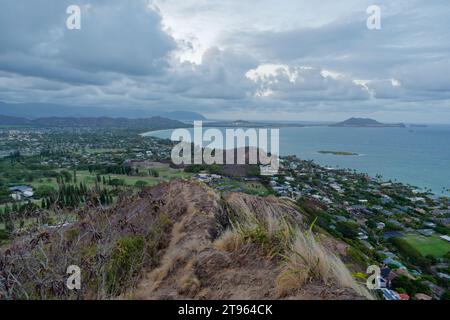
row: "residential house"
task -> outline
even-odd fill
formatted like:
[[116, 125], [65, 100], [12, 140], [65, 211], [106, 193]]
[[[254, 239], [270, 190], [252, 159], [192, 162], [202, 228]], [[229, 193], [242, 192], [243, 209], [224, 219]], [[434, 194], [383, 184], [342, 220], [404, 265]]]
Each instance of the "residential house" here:
[[14, 200], [19, 201], [25, 198], [29, 198], [33, 197], [34, 193], [33, 192], [33, 188], [29, 186], [16, 186], [9, 188], [9, 190], [11, 192], [11, 196]]
[[427, 237], [429, 237], [433, 235], [434, 231], [431, 229], [419, 229], [418, 232], [423, 235]]

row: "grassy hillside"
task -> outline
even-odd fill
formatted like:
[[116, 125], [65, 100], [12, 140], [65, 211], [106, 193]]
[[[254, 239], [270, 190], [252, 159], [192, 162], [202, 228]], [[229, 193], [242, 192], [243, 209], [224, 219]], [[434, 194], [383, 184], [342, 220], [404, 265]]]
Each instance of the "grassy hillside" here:
[[[42, 228], [30, 237], [16, 239], [7, 255], [0, 255], [0, 271], [5, 277], [0, 278], [0, 295], [7, 298], [40, 299], [107, 299], [111, 298], [158, 299], [309, 299], [364, 299], [372, 297], [352, 276], [350, 271], [336, 254], [305, 225], [303, 215], [294, 204], [270, 196], [265, 198], [237, 193], [230, 193], [223, 197], [202, 184], [190, 181], [175, 180], [142, 190], [139, 194], [127, 197], [120, 197], [116, 205], [109, 208], [87, 206], [74, 212], [78, 217], [78, 221], [55, 228]], [[68, 291], [65, 285], [66, 269], [67, 265], [77, 265], [83, 270], [82, 289], [78, 292]]]

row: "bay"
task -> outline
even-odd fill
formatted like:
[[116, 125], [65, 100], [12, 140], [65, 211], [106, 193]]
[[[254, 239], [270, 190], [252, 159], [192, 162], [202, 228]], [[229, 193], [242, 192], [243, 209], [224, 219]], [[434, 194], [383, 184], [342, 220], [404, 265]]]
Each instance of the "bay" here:
[[[280, 155], [296, 155], [303, 160], [312, 160], [321, 165], [343, 168], [347, 168], [366, 173], [372, 176], [379, 174], [385, 179], [391, 179], [425, 189], [431, 189], [433, 193], [440, 195], [449, 195], [450, 181], [450, 125], [432, 125], [425, 127], [389, 128], [352, 128], [315, 126], [280, 128]], [[170, 138], [172, 130], [164, 130], [144, 134], [160, 138]], [[318, 153], [320, 151], [330, 151], [358, 153], [354, 156]]]

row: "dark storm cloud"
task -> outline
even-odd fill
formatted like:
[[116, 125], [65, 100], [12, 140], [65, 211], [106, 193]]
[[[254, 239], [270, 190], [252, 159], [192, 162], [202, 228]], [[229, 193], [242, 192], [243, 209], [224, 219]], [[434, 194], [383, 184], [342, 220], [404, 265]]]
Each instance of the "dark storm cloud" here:
[[109, 1], [77, 1], [82, 10], [82, 30], [70, 30], [66, 28], [66, 8], [74, 2], [67, 0], [60, 1], [42, 0], [30, 2], [11, 0], [3, 0], [0, 15], [0, 41], [2, 45], [0, 51], [0, 68], [18, 74], [63, 80], [70, 82], [103, 83], [109, 79], [103, 73], [115, 73], [131, 75], [144, 75], [161, 73], [167, 66], [167, 55], [176, 47], [175, 42], [168, 34], [161, 30], [161, 19], [158, 13], [148, 7], [148, 1], [139, 0], [128, 2], [115, 0]]

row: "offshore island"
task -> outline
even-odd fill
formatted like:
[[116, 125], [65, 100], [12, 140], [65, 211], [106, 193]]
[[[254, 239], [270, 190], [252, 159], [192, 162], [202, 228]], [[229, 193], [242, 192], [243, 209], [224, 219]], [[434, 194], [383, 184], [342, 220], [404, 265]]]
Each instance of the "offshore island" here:
[[328, 154], [342, 156], [356, 156], [360, 155], [358, 153], [342, 151], [334, 151], [320, 150], [322, 151], [318, 151], [318, 153], [323, 154]]

